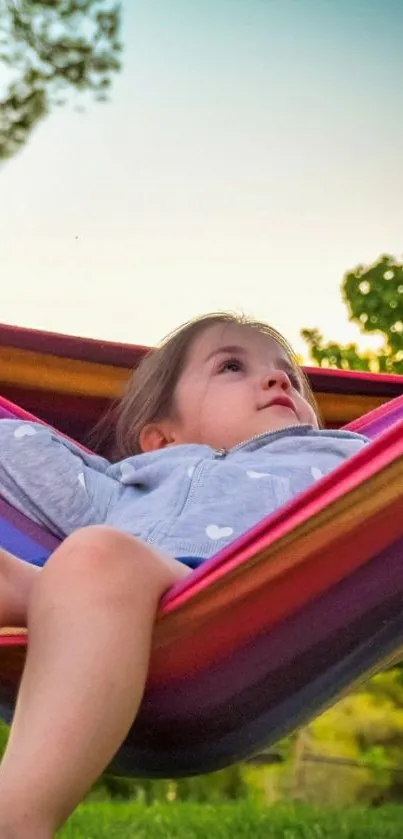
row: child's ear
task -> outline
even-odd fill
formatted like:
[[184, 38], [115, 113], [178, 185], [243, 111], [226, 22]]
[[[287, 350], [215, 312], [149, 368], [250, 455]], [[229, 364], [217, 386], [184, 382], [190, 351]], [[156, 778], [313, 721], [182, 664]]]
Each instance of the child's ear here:
[[170, 433], [168, 423], [159, 422], [155, 423], [149, 423], [143, 427], [139, 435], [139, 443], [142, 452], [156, 451], [166, 447], [174, 442], [173, 436]]

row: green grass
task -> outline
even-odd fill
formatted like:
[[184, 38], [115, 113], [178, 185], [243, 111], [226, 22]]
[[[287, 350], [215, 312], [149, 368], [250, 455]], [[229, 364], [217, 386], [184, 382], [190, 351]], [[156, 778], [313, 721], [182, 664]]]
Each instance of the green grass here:
[[147, 807], [140, 804], [130, 803], [115, 804], [102, 802], [83, 804], [60, 833], [61, 839], [400, 839], [403, 831], [403, 809], [393, 806], [371, 810], [358, 808], [331, 810], [299, 806], [277, 806], [264, 808], [248, 803], [238, 803], [215, 806], [183, 803], [158, 804]]

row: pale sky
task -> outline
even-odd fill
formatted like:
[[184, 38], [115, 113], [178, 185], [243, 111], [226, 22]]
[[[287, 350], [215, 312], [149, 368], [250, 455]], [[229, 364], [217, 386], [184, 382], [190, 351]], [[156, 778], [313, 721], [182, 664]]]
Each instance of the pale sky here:
[[127, 0], [125, 5], [123, 70], [114, 83], [108, 105], [90, 102], [84, 114], [66, 106], [53, 113], [39, 127], [24, 150], [0, 170], [0, 322], [118, 341], [152, 344], [177, 325], [195, 315], [218, 309], [240, 310], [266, 320], [284, 333], [300, 353], [304, 347], [298, 332], [303, 327], [319, 327], [327, 338], [343, 342], [360, 336], [357, 329], [348, 323], [339, 288], [344, 272], [387, 252], [400, 256], [403, 250], [403, 2], [399, 0]]

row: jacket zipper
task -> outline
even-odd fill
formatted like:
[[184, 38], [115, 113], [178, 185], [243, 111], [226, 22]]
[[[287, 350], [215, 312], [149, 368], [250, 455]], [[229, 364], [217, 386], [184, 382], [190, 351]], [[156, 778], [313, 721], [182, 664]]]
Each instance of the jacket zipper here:
[[[234, 452], [249, 444], [267, 436], [272, 433], [278, 433], [276, 432], [265, 432], [254, 435], [243, 441], [230, 449], [222, 448], [216, 450], [213, 457], [222, 458], [227, 456], [230, 452]], [[278, 430], [284, 431], [295, 428], [295, 425], [289, 425]]]

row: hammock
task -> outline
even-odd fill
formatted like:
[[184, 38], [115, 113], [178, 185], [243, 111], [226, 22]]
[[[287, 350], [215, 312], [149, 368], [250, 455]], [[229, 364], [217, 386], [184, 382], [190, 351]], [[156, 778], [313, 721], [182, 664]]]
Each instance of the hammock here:
[[[403, 395], [346, 426], [371, 437], [369, 445], [280, 510], [276, 512], [171, 589], [161, 602], [156, 624], [148, 680], [139, 715], [111, 768], [118, 773], [154, 778], [171, 778], [213, 771], [252, 756], [324, 710], [358, 682], [403, 656]], [[57, 545], [57, 539], [0, 500], [0, 545], [29, 561], [41, 561]], [[3, 718], [11, 717], [24, 660], [27, 637], [23, 630], [4, 630], [0, 639], [0, 704]], [[33, 417], [6, 400], [0, 400], [0, 417]]]
[[[108, 408], [112, 400], [120, 395], [132, 371], [150, 348], [139, 346], [76, 337], [0, 324], [0, 394], [78, 441], [84, 440], [99, 418]], [[336, 428], [347, 424], [402, 393], [402, 380], [401, 376], [319, 368], [304, 368], [313, 390], [322, 417], [327, 427]]]

